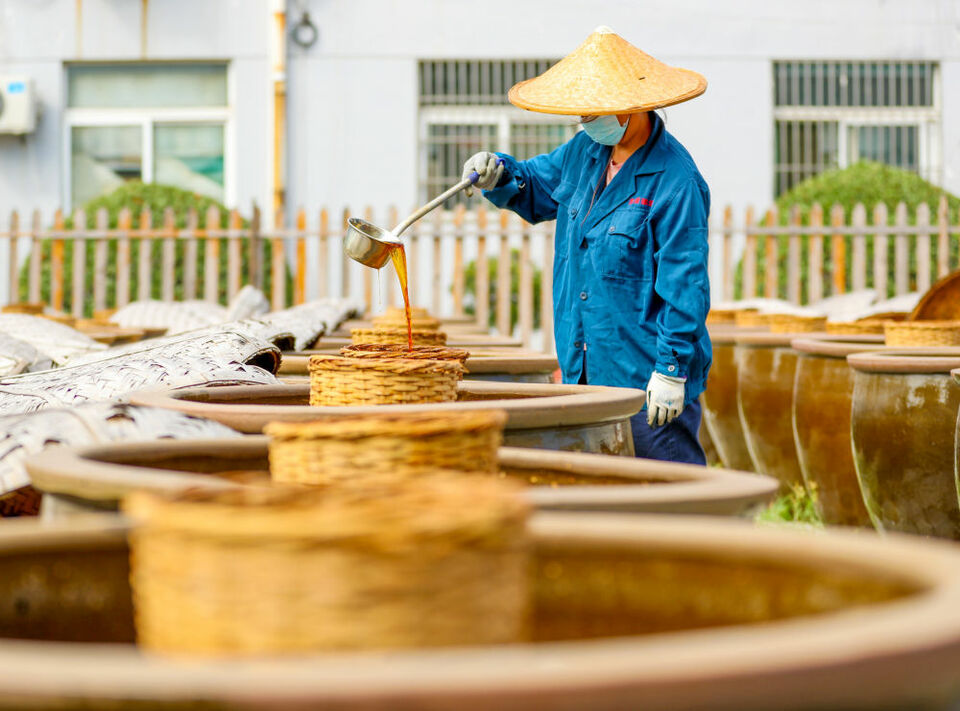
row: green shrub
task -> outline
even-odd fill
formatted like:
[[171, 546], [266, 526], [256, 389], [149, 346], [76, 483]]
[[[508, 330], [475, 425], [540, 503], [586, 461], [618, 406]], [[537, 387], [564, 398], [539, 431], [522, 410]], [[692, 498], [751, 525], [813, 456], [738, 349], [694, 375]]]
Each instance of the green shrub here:
[[[510, 276], [511, 332], [518, 322], [519, 312], [520, 253], [518, 249], [511, 249], [511, 255]], [[496, 325], [497, 314], [496, 310], [498, 285], [498, 258], [492, 256], [488, 261], [489, 309], [489, 325], [492, 327]], [[471, 261], [467, 266], [465, 272], [465, 294], [468, 298], [465, 307], [465, 313], [472, 315], [476, 314], [476, 288], [477, 266], [476, 261]], [[533, 275], [533, 316], [534, 328], [540, 328], [542, 270], [534, 266]]]
[[[861, 202], [867, 210], [867, 223], [872, 224], [874, 206], [882, 202], [888, 209], [888, 223], [893, 224], [897, 204], [902, 201], [907, 207], [909, 224], [915, 223], [917, 207], [924, 202], [929, 205], [932, 221], [936, 222], [936, 211], [942, 194], [947, 196], [949, 217], [955, 217], [960, 207], [960, 199], [909, 171], [874, 162], [861, 162], [847, 168], [827, 171], [804, 181], [780, 196], [776, 202], [779, 225], [787, 225], [795, 205], [799, 212], [802, 224], [809, 225], [812, 205], [819, 203], [823, 210], [823, 222], [829, 225], [831, 208], [839, 204], [844, 210], [845, 224], [851, 224], [854, 206]], [[787, 236], [778, 236], [778, 297], [787, 298]], [[802, 235], [800, 272], [801, 301], [808, 302], [809, 252], [809, 238]], [[833, 265], [829, 238], [830, 228], [825, 225], [822, 276], [825, 296], [829, 294]], [[758, 295], [762, 295], [764, 288], [763, 274], [766, 255], [766, 240], [762, 235], [758, 240], [757, 266], [759, 274], [756, 280]], [[894, 240], [888, 239], [888, 296], [893, 296], [895, 263], [893, 255]], [[867, 283], [872, 286], [873, 240], [867, 239]], [[741, 260], [735, 275], [735, 296], [743, 296], [743, 264]], [[846, 235], [846, 280], [850, 284], [852, 239]], [[957, 264], [958, 248], [955, 240], [949, 240], [949, 264]], [[911, 287], [915, 287], [916, 268], [915, 249], [910, 249]], [[936, 260], [931, 261], [931, 280], [935, 279]]]
[[[150, 208], [154, 230], [162, 225], [164, 211], [171, 206], [176, 217], [176, 228], [186, 228], [187, 213], [192, 208], [197, 210], [199, 227], [204, 227], [207, 208], [214, 206], [220, 210], [220, 228], [227, 228], [229, 213], [224, 206], [211, 198], [174, 187], [133, 181], [125, 184], [109, 194], [95, 198], [83, 206], [88, 229], [94, 229], [97, 211], [105, 207], [109, 217], [109, 229], [117, 228], [120, 211], [125, 207], [131, 210], [133, 228], [138, 227], [141, 211]], [[93, 281], [97, 279], [105, 281], [107, 308], [115, 307], [117, 272], [117, 240], [108, 240], [107, 245], [107, 267], [105, 275], [95, 274], [94, 241], [88, 241], [85, 257], [86, 267], [84, 314], [90, 316], [93, 310]], [[162, 240], [151, 240], [151, 263], [153, 267], [150, 289], [150, 298], [162, 298]], [[73, 240], [67, 239], [64, 246], [64, 311], [72, 311]], [[44, 240], [41, 246], [41, 299], [49, 303], [51, 287], [51, 240]], [[175, 255], [174, 298], [179, 301], [184, 298], [185, 241], [177, 240]], [[131, 242], [130, 287], [130, 300], [137, 300], [139, 292], [138, 260], [141, 242], [134, 238]], [[227, 297], [227, 240], [220, 240], [218, 300], [224, 304]], [[272, 278], [270, 244], [265, 242], [262, 249], [263, 290], [270, 295]], [[197, 256], [196, 297], [202, 299], [205, 258], [204, 240], [198, 240]], [[20, 269], [20, 300], [27, 301], [30, 263], [29, 257]], [[241, 245], [241, 279], [246, 282], [249, 269], [249, 240], [243, 239]], [[287, 269], [286, 293], [288, 304], [292, 297], [292, 279]], [[67, 229], [83, 228], [70, 217], [64, 221]], [[244, 227], [250, 226], [247, 220], [243, 220]]]
[[804, 486], [799, 484], [793, 486], [790, 491], [777, 497], [771, 504], [757, 514], [755, 521], [765, 524], [801, 524], [820, 527], [824, 524], [816, 510], [816, 492], [809, 493]]

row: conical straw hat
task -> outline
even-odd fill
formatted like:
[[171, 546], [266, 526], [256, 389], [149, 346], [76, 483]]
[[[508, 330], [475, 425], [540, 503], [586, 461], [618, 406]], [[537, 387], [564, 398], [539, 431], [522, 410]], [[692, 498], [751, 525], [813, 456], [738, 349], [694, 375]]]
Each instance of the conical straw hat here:
[[706, 88], [706, 79], [696, 72], [667, 65], [639, 50], [607, 27], [599, 27], [573, 52], [539, 76], [513, 85], [508, 94], [509, 101], [520, 108], [543, 113], [569, 115], [595, 115], [622, 114], [646, 111], [686, 101], [703, 93]]

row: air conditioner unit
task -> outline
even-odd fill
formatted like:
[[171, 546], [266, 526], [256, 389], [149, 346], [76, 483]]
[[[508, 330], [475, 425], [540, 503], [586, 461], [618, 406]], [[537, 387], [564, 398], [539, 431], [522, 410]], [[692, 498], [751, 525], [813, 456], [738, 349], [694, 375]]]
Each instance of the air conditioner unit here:
[[34, 85], [32, 79], [23, 76], [5, 75], [0, 75], [0, 134], [10, 134], [21, 135], [31, 133], [36, 129], [37, 111]]

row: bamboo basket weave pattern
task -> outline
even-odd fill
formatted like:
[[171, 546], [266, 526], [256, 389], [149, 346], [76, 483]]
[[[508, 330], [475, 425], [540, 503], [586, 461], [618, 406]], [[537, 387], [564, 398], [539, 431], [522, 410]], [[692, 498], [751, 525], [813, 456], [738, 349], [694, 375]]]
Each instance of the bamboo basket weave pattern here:
[[521, 641], [527, 637], [529, 548], [525, 528], [527, 509], [517, 489], [496, 478], [436, 473], [426, 477], [373, 487], [342, 485], [326, 490], [278, 487], [225, 492], [188, 493], [173, 498], [138, 492], [127, 498], [123, 509], [136, 523], [130, 535], [132, 586], [138, 642], [145, 650], [176, 655], [227, 656], [275, 655], [323, 651], [427, 647], [470, 644], [497, 644]]
[[731, 324], [736, 323], [736, 317], [739, 310], [733, 309], [712, 309], [707, 313], [706, 322], [708, 325]]
[[33, 303], [27, 302], [19, 302], [17, 303], [11, 303], [0, 307], [0, 312], [5, 313], [10, 313], [34, 315], [39, 315], [43, 313], [45, 306], [42, 302]]
[[905, 347], [928, 346], [951, 346], [960, 345], [960, 321], [934, 321], [884, 321], [884, 328], [885, 342], [887, 346]]
[[735, 315], [735, 324], [739, 327], [762, 327], [769, 326], [772, 316], [771, 314], [765, 314], [750, 310], [738, 311]]
[[405, 477], [421, 475], [439, 469], [487, 473], [496, 473], [498, 466], [498, 451], [507, 417], [505, 412], [496, 410], [436, 414], [418, 413], [391, 416], [372, 414], [306, 423], [269, 423], [264, 430], [269, 437], [269, 456], [271, 475], [275, 482], [315, 485], [375, 477]]
[[[351, 329], [351, 340], [354, 345], [371, 344], [391, 344], [408, 345], [408, 335], [405, 324], [401, 327], [391, 327], [359, 328]], [[412, 331], [412, 338], [414, 345], [425, 345], [442, 346], [446, 344], [447, 336], [445, 332], [433, 330], [414, 329]]]
[[[406, 331], [407, 323], [405, 316], [402, 315], [398, 318], [387, 315], [372, 318], [372, 323], [375, 328], [400, 328]], [[440, 320], [427, 316], [411, 317], [412, 329], [434, 331], [439, 330], [440, 324]]]
[[826, 324], [826, 316], [815, 316], [784, 314], [772, 314], [769, 321], [770, 331], [774, 333], [799, 333], [820, 332], [824, 331]]
[[37, 516], [39, 512], [42, 494], [32, 486], [26, 486], [7, 493], [0, 496], [0, 517]]
[[863, 320], [865, 321], [842, 322], [826, 322], [826, 333], [836, 335], [880, 335], [884, 333], [884, 325], [882, 321], [872, 320]]
[[[376, 318], [382, 318], [388, 320], [401, 321], [405, 321], [406, 316], [405, 308], [401, 306], [389, 306], [380, 314], [373, 317]], [[412, 318], [433, 318], [427, 309], [423, 307], [412, 306], [410, 310]]]
[[457, 385], [465, 369], [460, 363], [448, 361], [406, 359], [362, 359], [323, 355], [312, 355], [309, 362], [310, 384], [310, 404], [316, 406], [396, 404], [451, 402], [457, 400]]
[[340, 351], [341, 356], [356, 358], [396, 358], [442, 360], [449, 360], [464, 363], [470, 355], [468, 350], [441, 346], [432, 346], [414, 345], [413, 350], [409, 350], [407, 344], [374, 344], [367, 343], [342, 347]]

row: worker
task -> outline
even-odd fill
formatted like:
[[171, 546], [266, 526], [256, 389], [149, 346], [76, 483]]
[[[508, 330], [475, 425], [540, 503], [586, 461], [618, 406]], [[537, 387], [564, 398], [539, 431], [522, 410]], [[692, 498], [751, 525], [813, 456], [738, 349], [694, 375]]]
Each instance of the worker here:
[[551, 152], [521, 162], [503, 153], [478, 152], [465, 162], [464, 177], [477, 170], [483, 195], [497, 206], [511, 210], [532, 223], [555, 219], [554, 294], [555, 341], [564, 382], [642, 388], [646, 393], [645, 408], [631, 420], [635, 455], [660, 460], [705, 464], [705, 455], [699, 440], [701, 413], [698, 397], [703, 390], [713, 354], [704, 321], [709, 308], [708, 257], [709, 189], [686, 149], [667, 131], [656, 109], [688, 100], [705, 92], [706, 80], [695, 72], [669, 66], [647, 55], [608, 28], [600, 26], [576, 50], [541, 75], [512, 86], [507, 97], [512, 104], [531, 111], [579, 117], [581, 132]]

